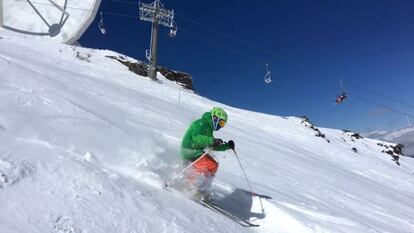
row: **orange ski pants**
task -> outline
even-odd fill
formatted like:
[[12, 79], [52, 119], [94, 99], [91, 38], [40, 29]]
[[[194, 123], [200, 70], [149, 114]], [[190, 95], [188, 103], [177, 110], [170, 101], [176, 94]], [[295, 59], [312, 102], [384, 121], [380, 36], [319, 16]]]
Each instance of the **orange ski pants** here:
[[194, 164], [194, 172], [198, 174], [201, 174], [207, 177], [214, 176], [218, 169], [218, 163], [208, 154], [206, 154], [206, 155]]
[[[209, 179], [211, 183], [211, 181], [218, 169], [218, 163], [208, 154], [206, 154], [199, 160], [193, 165], [192, 173], [188, 176], [188, 178], [187, 182], [191, 185], [199, 186], [203, 186], [204, 184], [202, 183], [208, 183]], [[206, 180], [203, 178], [201, 184], [199, 182], [201, 177], [204, 177], [208, 179]]]

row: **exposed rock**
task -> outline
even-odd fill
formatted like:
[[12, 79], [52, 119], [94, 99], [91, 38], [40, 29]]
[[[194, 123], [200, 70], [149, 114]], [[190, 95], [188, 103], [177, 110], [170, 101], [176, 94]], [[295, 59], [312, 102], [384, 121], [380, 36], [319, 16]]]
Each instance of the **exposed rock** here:
[[363, 137], [358, 133], [353, 132], [349, 130], [342, 130], [343, 132], [349, 136], [354, 139], [363, 139]]
[[320, 137], [325, 139], [329, 144], [330, 142], [330, 140], [326, 138], [325, 134], [324, 134], [310, 122], [309, 118], [305, 116], [302, 116], [301, 119], [302, 119], [301, 124], [303, 124], [307, 127], [311, 129], [316, 132], [315, 135], [316, 137]]
[[[159, 72], [170, 81], [174, 81], [176, 82], [185, 88], [189, 90], [193, 90], [192, 78], [190, 74], [184, 72], [176, 71], [169, 69], [165, 67], [159, 66], [158, 69]], [[148, 76], [148, 64], [145, 63], [140, 61], [134, 62], [128, 61], [125, 57], [121, 56], [118, 57], [114, 56], [106, 56], [106, 57], [117, 60], [118, 61], [128, 67], [128, 69], [138, 75], [146, 77]]]
[[158, 70], [162, 75], [168, 79], [168, 80], [177, 82], [182, 86], [190, 90], [193, 90], [192, 78], [190, 74], [183, 72], [171, 70], [167, 68], [159, 66]]
[[388, 154], [392, 157], [392, 160], [398, 165], [400, 165], [399, 160], [400, 156], [403, 156], [402, 152], [402, 148], [405, 146], [401, 144], [392, 145], [388, 145], [381, 143], [377, 143], [377, 145], [378, 145], [385, 148], [387, 150], [383, 150], [380, 152]]
[[402, 150], [403, 147], [404, 149], [404, 145], [400, 144], [396, 144], [398, 145], [392, 146], [390, 147], [392, 148], [394, 153], [398, 155], [403, 155]]
[[356, 139], [362, 139], [363, 137], [359, 135], [361, 134], [358, 133], [354, 133], [350, 136]]

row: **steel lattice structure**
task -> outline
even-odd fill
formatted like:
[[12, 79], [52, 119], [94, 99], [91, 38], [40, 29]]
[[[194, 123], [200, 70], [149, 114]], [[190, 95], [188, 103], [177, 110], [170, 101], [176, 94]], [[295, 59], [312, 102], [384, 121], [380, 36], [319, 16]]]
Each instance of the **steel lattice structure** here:
[[150, 63], [148, 70], [148, 76], [153, 80], [157, 80], [156, 76], [157, 70], [157, 52], [158, 30], [158, 25], [162, 25], [171, 28], [171, 35], [175, 36], [176, 32], [176, 25], [174, 21], [174, 11], [165, 9], [163, 5], [160, 0], [156, 0], [151, 3], [143, 3], [139, 2], [139, 10], [140, 20], [150, 22], [152, 23], [151, 36], [151, 41], [150, 50], [146, 52], [146, 56]]
[[174, 10], [170, 10], [164, 9], [164, 8], [163, 4], [158, 1], [154, 1], [153, 3], [148, 4], [139, 2], [140, 19], [144, 21], [152, 22], [152, 23], [156, 22], [167, 27], [173, 27], [174, 21]]

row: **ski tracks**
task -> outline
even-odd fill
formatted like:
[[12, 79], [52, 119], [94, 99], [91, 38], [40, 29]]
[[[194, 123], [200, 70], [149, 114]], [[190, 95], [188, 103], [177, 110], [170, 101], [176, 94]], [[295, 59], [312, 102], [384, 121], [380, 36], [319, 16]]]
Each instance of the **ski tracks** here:
[[277, 207], [272, 201], [262, 200], [265, 211], [265, 218], [253, 222], [261, 225], [259, 229], [258, 227], [258, 231], [266, 233], [308, 233], [315, 231], [302, 224], [302, 222], [294, 217], [294, 216], [285, 211], [281, 208]]

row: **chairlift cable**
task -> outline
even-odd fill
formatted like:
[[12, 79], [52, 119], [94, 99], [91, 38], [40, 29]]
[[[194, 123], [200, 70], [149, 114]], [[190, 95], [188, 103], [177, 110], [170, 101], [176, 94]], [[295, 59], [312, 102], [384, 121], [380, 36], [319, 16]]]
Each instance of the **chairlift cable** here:
[[[302, 67], [306, 68], [308, 67], [294, 62], [294, 60], [288, 58], [271, 52], [258, 46], [240, 39], [236, 37], [223, 32], [212, 27], [199, 22], [184, 15], [175, 13], [175, 15], [189, 22], [207, 29], [211, 31], [226, 37], [234, 40], [240, 43], [255, 49], [266, 54], [273, 56], [286, 61], [292, 62]], [[215, 41], [210, 40], [206, 38], [191, 32], [185, 30], [181, 30], [188, 34], [192, 35], [201, 39], [208, 42], [227, 49], [235, 53], [248, 57], [253, 60], [260, 62], [264, 62], [261, 60], [253, 57], [237, 50], [221, 44]], [[361, 89], [375, 94], [379, 96], [395, 102], [409, 107], [414, 109], [414, 106], [384, 95], [380, 93], [361, 87], [351, 83], [347, 82], [348, 84]], [[376, 102], [371, 101], [363, 97], [362, 97], [356, 95], [354, 96], [359, 97], [364, 100], [383, 107], [398, 113], [403, 114], [403, 112], [397, 110]], [[120, 0], [113, 0], [111, 1], [132, 4], [138, 4], [132, 2]], [[341, 78], [340, 82], [341, 86], [341, 92], [344, 92], [343, 83]], [[332, 76], [331, 74], [327, 74], [327, 76]]]
[[116, 16], [123, 17], [132, 18], [136, 19], [139, 17], [137, 16], [129, 15], [125, 14], [115, 13], [106, 11], [102, 11], [103, 14], [106, 15]]
[[[261, 52], [263, 52], [269, 55], [276, 55], [274, 54], [269, 54], [268, 51], [253, 44], [240, 39], [236, 37], [220, 31], [212, 27], [203, 24], [181, 14], [177, 14], [175, 11], [175, 15], [189, 22], [197, 25], [207, 29], [221, 35], [253, 48]], [[263, 64], [263, 63], [267, 65], [267, 62], [263, 60], [253, 56], [247, 54], [241, 51], [228, 46], [222, 44], [216, 41], [212, 40], [200, 35], [181, 28], [180, 30], [190, 35], [198, 38], [207, 42], [228, 50], [239, 55], [243, 56], [255, 61]], [[265, 82], [268, 83], [272, 82], [271, 77], [270, 78], [271, 73], [267, 67], [265, 78]], [[111, 0], [114, 2], [124, 3], [128, 4], [137, 5], [137, 3], [127, 1], [119, 0]]]
[[[261, 52], [263, 52], [269, 55], [275, 56], [279, 56], [268, 51], [253, 44], [240, 39], [236, 37], [223, 32], [192, 19], [181, 14], [177, 14], [177, 12], [176, 11], [174, 15], [179, 17], [189, 22], [197, 25], [207, 29], [221, 35], [234, 40], [240, 43], [251, 47]], [[251, 59], [261, 63], [267, 63], [263, 60], [257, 58], [235, 49], [228, 46], [223, 45], [215, 41], [210, 40], [205, 37], [180, 28], [180, 30], [181, 30], [186, 33], [221, 47], [229, 50], [240, 55], [251, 58]], [[127, 1], [119, 0], [112, 0], [113, 2], [117, 2], [135, 5], [137, 5], [137, 3]]]
[[414, 117], [414, 116], [408, 113], [400, 111], [394, 108], [392, 108], [386, 105], [379, 103], [375, 101], [373, 101], [359, 95], [357, 95], [354, 93], [350, 93], [351, 95], [361, 99], [367, 102], [370, 102], [371, 103], [379, 106], [394, 112], [397, 113], [407, 116]]
[[177, 16], [189, 22], [207, 29], [215, 33], [233, 40], [250, 47], [258, 51], [266, 54], [270, 56], [276, 57], [281, 60], [289, 61], [293, 61], [283, 56], [270, 52], [266, 49], [262, 48], [258, 46], [229, 34], [226, 33], [216, 29], [210, 26], [206, 25], [188, 17], [181, 14], [179, 14], [175, 12], [175, 16]]
[[[382, 107], [391, 111], [402, 115], [409, 116], [414, 119], [414, 115], [401, 111], [387, 105], [374, 101], [357, 94], [353, 92], [348, 91], [349, 94], [353, 97], [355, 97], [375, 105]], [[314, 81], [312, 82], [317, 83], [321, 86], [331, 89], [333, 88], [333, 85], [330, 85], [324, 82], [318, 81]], [[351, 85], [348, 83], [347, 81], [348, 85]]]
[[391, 97], [389, 97], [377, 92], [360, 86], [349, 82], [347, 82], [348, 84], [349, 85], [357, 88], [370, 93], [381, 97], [397, 103], [414, 109], [414, 105], [409, 104], [404, 102]]
[[[229, 50], [240, 55], [242, 55], [260, 63], [266, 63], [265, 61], [252, 56], [238, 50], [225, 45], [219, 43], [219, 42], [208, 39], [205, 37], [189, 31], [184, 29], [180, 28], [180, 30], [188, 34], [203, 40]], [[255, 46], [247, 42], [241, 40], [235, 37], [219, 31], [211, 27], [207, 26], [189, 18], [175, 12], [175, 16], [178, 16], [188, 21], [208, 29], [217, 33], [236, 40], [240, 42], [241, 43], [248, 44], [251, 46]], [[127, 4], [138, 5], [138, 3], [120, 0], [111, 0], [114, 2], [125, 3]]]
[[[187, 21], [200, 26], [221, 35], [226, 37], [232, 39], [266, 54], [277, 57], [280, 59], [291, 62], [295, 62], [292, 59], [270, 52], [267, 50], [251, 43], [245, 41], [233, 36], [201, 23], [195, 20], [180, 14], [175, 13], [175, 15]], [[179, 29], [186, 33], [208, 42], [229, 50], [240, 55], [247, 57], [257, 62], [266, 63], [266, 62], [262, 60], [235, 49], [228, 46], [223, 45], [215, 41], [206, 38], [202, 36], [188, 31], [183, 29]], [[414, 106], [410, 104], [401, 101], [394, 98], [389, 97], [382, 94], [362, 87], [351, 83], [347, 82], [348, 84], [365, 91], [372, 93], [381, 97], [409, 107], [414, 109]], [[108, 15], [123, 17], [132, 18], [137, 18], [138, 16], [116, 13], [106, 11], [102, 11], [103, 14]], [[88, 9], [73, 7], [66, 6], [65, 9], [72, 9], [77, 10], [88, 11], [92, 12], [92, 10]], [[124, 3], [127, 4], [138, 5], [138, 3], [126, 1], [118, 0], [111, 0], [114, 2]], [[36, 4], [54, 6], [49, 3], [44, 3], [31, 1], [31, 3]], [[378, 103], [374, 103], [384, 107], [391, 110], [392, 108], [386, 106]], [[297, 65], [305, 67], [297, 63], [296, 63]], [[395, 112], [403, 113], [397, 110]], [[25, 0], [17, 0], [22, 2]], [[364, 99], [368, 101], [365, 97]]]
[[190, 35], [198, 38], [205, 41], [210, 43], [228, 50], [238, 54], [242, 56], [244, 56], [259, 63], [264, 64], [262, 63], [266, 64], [267, 62], [263, 60], [253, 56], [247, 54], [241, 51], [228, 46], [222, 44], [216, 41], [211, 40], [205, 37], [195, 33], [189, 31], [182, 28], [179, 30]]
[[[188, 17], [181, 14], [179, 14], [175, 11], [174, 15], [179, 17], [189, 22], [197, 25], [207, 29], [221, 35], [234, 40], [240, 43], [248, 46], [266, 54], [272, 56], [276, 56], [280, 59], [285, 60], [290, 60], [282, 56], [272, 53], [265, 49], [257, 46], [252, 43], [242, 40], [236, 37], [218, 30], [210, 26], [206, 25]], [[138, 3], [120, 0], [111, 0], [114, 2], [124, 3], [127, 4], [138, 5]]]
[[126, 1], [118, 0], [112, 0], [112, 2], [116, 2], [128, 4], [135, 5], [139, 5], [139, 3], [135, 2]]

